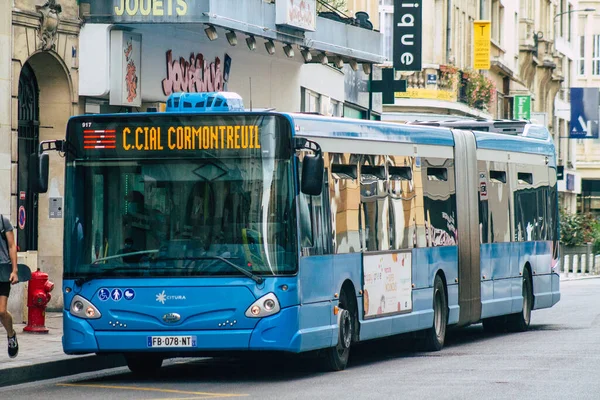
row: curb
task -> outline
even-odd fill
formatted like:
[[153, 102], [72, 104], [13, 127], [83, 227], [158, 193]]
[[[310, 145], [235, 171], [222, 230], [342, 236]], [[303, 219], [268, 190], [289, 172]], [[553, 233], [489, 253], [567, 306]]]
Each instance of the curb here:
[[10, 386], [42, 380], [51, 379], [107, 369], [125, 366], [126, 362], [120, 353], [113, 355], [93, 355], [70, 358], [42, 363], [0, 370], [0, 388]]

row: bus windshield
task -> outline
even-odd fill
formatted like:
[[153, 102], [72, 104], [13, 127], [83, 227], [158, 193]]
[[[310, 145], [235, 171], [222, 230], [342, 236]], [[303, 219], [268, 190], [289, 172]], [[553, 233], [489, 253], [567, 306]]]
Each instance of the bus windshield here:
[[[244, 276], [242, 268], [254, 275], [293, 275], [297, 269], [293, 174], [290, 152], [280, 143], [273, 143], [271, 153], [255, 151], [244, 156], [239, 151], [232, 153], [225, 150], [197, 151], [193, 157], [188, 153], [185, 158], [168, 157], [106, 158], [73, 160], [67, 164], [67, 185], [71, 186], [71, 201], [66, 210], [72, 229], [66, 231], [65, 278], [89, 279], [103, 275], [130, 277], [193, 276]], [[282, 141], [271, 133], [270, 138], [262, 136], [261, 141]]]

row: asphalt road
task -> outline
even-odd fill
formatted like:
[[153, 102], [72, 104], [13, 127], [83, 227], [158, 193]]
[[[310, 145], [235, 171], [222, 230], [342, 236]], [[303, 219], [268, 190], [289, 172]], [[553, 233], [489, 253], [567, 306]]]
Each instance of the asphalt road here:
[[600, 399], [600, 279], [561, 282], [562, 299], [553, 309], [533, 311], [531, 331], [514, 334], [487, 334], [477, 325], [451, 333], [443, 350], [435, 353], [424, 353], [413, 350], [413, 343], [404, 336], [365, 344], [355, 349], [348, 370], [336, 373], [324, 373], [315, 370], [314, 360], [299, 359], [247, 361], [215, 359], [177, 360], [163, 368], [159, 377], [141, 380], [134, 377], [124, 368], [0, 389], [0, 399], [83, 399], [87, 400], [160, 399], [210, 399], [244, 397], [258, 399], [419, 399], [423, 398], [454, 399]]

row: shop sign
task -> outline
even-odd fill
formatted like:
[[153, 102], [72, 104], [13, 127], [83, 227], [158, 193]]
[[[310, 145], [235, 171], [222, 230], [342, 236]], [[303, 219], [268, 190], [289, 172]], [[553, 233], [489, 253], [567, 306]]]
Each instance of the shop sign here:
[[396, 71], [421, 71], [422, 67], [422, 27], [423, 23], [422, 12], [422, 0], [413, 0], [409, 1], [403, 0], [394, 0], [393, 51], [393, 66]]
[[527, 95], [514, 95], [514, 105], [513, 114], [515, 119], [521, 119], [530, 120], [531, 116], [531, 96]]
[[457, 96], [456, 92], [452, 91], [438, 90], [432, 89], [412, 88], [408, 88], [406, 92], [396, 92], [394, 97], [398, 98], [427, 99], [450, 101], [454, 102], [457, 101]]
[[172, 50], [166, 51], [166, 76], [162, 83], [163, 95], [168, 96], [176, 92], [186, 92], [195, 93], [219, 91], [224, 91], [227, 79], [228, 81], [231, 65], [231, 58], [225, 53], [225, 62], [224, 69], [220, 58], [217, 57], [211, 62], [206, 61], [202, 53], [193, 54], [192, 52], [188, 60], [183, 57], [173, 60]]
[[172, 16], [185, 16], [188, 12], [188, 0], [114, 0], [113, 12], [115, 16], [131, 16], [155, 17]]
[[476, 69], [489, 70], [490, 68], [491, 35], [491, 22], [486, 20], [478, 20], [473, 22], [474, 36], [474, 63], [473, 68]]
[[569, 137], [572, 139], [595, 139], [599, 138], [600, 114], [599, 110], [600, 104], [600, 93], [598, 88], [578, 88], [574, 87], [570, 89], [571, 111], [569, 127]]
[[316, 31], [316, 0], [278, 0], [276, 3], [276, 25], [285, 25], [290, 27], [307, 31]]

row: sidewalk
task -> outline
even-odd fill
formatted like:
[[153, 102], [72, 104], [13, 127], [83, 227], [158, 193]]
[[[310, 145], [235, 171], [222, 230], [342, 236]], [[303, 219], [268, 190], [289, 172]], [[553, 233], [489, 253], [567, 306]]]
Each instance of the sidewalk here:
[[24, 324], [15, 324], [15, 329], [19, 343], [19, 355], [14, 359], [9, 358], [7, 352], [6, 332], [0, 324], [0, 387], [82, 373], [123, 366], [126, 364], [121, 355], [97, 356], [93, 354], [87, 355], [72, 356], [64, 354], [62, 347], [62, 313], [46, 313], [46, 326], [50, 332], [46, 334], [23, 333]]
[[579, 273], [575, 274], [571, 272], [567, 273], [561, 273], [560, 276], [560, 281], [570, 281], [574, 280], [591, 279], [600, 278], [600, 275], [596, 274], [586, 273]]

